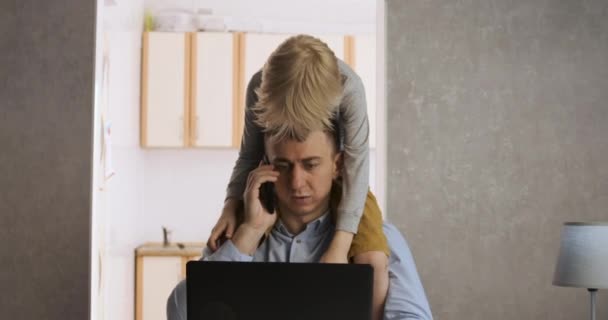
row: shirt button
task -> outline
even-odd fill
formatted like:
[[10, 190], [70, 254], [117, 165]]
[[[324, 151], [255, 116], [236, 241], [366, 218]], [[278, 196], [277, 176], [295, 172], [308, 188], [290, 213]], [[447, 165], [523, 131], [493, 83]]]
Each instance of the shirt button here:
[[297, 242], [295, 243], [300, 244], [301, 242], [301, 240], [299, 239], [295, 241]]

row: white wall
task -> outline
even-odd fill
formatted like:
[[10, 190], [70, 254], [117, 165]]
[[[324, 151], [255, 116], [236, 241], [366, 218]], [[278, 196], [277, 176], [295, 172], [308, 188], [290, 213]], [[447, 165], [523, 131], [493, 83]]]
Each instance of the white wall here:
[[[116, 6], [104, 6], [102, 1], [98, 13], [98, 19], [101, 29], [97, 45], [96, 87], [97, 91], [96, 116], [97, 130], [95, 140], [95, 150], [99, 149], [101, 144], [100, 129], [101, 114], [112, 123], [112, 159], [116, 174], [104, 183], [98, 153], [94, 157], [95, 170], [94, 201], [94, 238], [98, 240], [98, 251], [101, 258], [101, 264], [98, 268], [99, 273], [93, 273], [93, 280], [100, 279], [99, 285], [102, 295], [93, 294], [93, 301], [98, 303], [93, 319], [133, 319], [134, 266], [133, 249], [142, 242], [141, 231], [144, 193], [143, 192], [144, 163], [143, 153], [139, 146], [139, 97], [141, 36], [143, 29], [143, 19], [144, 5], [143, 0], [117, 1]], [[104, 49], [108, 51], [109, 63], [107, 85], [101, 82], [103, 71], [102, 65]]]
[[231, 171], [238, 154], [238, 150], [187, 150], [148, 150], [144, 152], [146, 174], [143, 189], [146, 200], [143, 207], [143, 216], [145, 216], [145, 223], [141, 225], [142, 240], [161, 240], [161, 226], [166, 226], [172, 231], [171, 240], [176, 241], [205, 241], [221, 210], [225, 194], [225, 188], [229, 179]]
[[[100, 178], [101, 164], [96, 160], [100, 158], [101, 150], [100, 137], [101, 136], [100, 127], [99, 99], [98, 94], [101, 83], [101, 76], [99, 71], [101, 68], [101, 60], [102, 51], [100, 47], [96, 45], [95, 66], [95, 100], [94, 104], [93, 141], [92, 165], [91, 208], [91, 249], [90, 306], [90, 319], [95, 320], [100, 319], [100, 313], [103, 308], [103, 295], [101, 291], [100, 257], [103, 245], [103, 237], [101, 233], [101, 221], [103, 214], [103, 203], [105, 203], [104, 195], [97, 187]], [[102, 19], [100, 19], [103, 12], [103, 2], [99, 1], [96, 6], [98, 18], [96, 22], [96, 44], [102, 40]]]
[[[139, 231], [142, 241], [161, 240], [161, 226], [166, 226], [172, 230], [172, 240], [184, 242], [197, 241], [206, 241], [222, 209], [226, 186], [234, 163], [239, 153], [235, 150], [148, 150], [144, 152], [145, 174], [143, 187], [145, 199], [142, 216], [144, 221], [139, 222]], [[371, 188], [375, 191], [375, 152], [371, 151], [370, 178]]]
[[[264, 21], [266, 27], [301, 27], [307, 25], [328, 27], [336, 32], [362, 33], [375, 31], [375, 1], [332, 1], [327, 3], [319, 1], [255, 1], [202, 1], [116, 0], [116, 5], [101, 8], [99, 15], [103, 22], [101, 38], [106, 37], [110, 52], [109, 85], [107, 89], [108, 106], [97, 106], [97, 114], [103, 113], [113, 124], [113, 161], [116, 175], [105, 183], [104, 191], [95, 191], [95, 239], [100, 242], [99, 250], [103, 257], [101, 269], [101, 298], [98, 319], [132, 319], [134, 314], [134, 248], [145, 242], [162, 240], [162, 225], [172, 230], [171, 241], [205, 241], [221, 210], [226, 187], [238, 150], [184, 149], [144, 150], [139, 147], [141, 34], [143, 30], [144, 9], [156, 10], [169, 3], [171, 7], [195, 8], [199, 7], [211, 7], [215, 13]], [[372, 152], [370, 181], [374, 190], [375, 153]], [[315, 27], [299, 32], [316, 32]], [[287, 20], [298, 22], [294, 24], [280, 22]], [[98, 60], [102, 48], [98, 43]], [[95, 146], [99, 148], [99, 136]]]

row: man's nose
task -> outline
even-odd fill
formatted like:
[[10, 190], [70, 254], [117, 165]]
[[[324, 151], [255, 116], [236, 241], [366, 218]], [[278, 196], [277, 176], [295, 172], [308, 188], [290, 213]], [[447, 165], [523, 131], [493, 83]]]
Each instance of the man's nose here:
[[304, 170], [298, 166], [297, 165], [291, 170], [290, 181], [290, 187], [294, 190], [298, 190], [302, 187], [304, 186]]

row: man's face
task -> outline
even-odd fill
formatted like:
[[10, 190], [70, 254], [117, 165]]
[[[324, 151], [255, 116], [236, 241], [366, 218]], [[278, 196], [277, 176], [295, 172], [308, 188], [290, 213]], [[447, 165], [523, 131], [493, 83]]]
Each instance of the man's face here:
[[268, 158], [280, 175], [275, 183], [275, 187], [278, 200], [278, 204], [282, 214], [292, 214], [301, 217], [305, 216], [318, 217], [328, 209], [331, 186], [333, 179], [337, 177], [339, 169], [340, 154], [336, 152], [330, 136], [322, 131], [313, 131], [304, 142], [286, 139], [278, 143], [270, 143], [267, 138], [266, 147]]

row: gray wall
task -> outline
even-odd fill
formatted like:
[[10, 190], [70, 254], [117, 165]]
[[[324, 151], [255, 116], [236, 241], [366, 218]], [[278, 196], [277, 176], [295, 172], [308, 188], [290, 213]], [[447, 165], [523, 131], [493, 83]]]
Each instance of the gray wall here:
[[[558, 250], [562, 222], [577, 220], [608, 220], [608, 2], [604, 0], [583, 1], [387, 0], [387, 155], [388, 217], [405, 232], [413, 250], [436, 319], [583, 319], [587, 317], [588, 295], [585, 289], [553, 287], [551, 283]], [[608, 317], [608, 295], [600, 290], [598, 316]]]
[[95, 1], [69, 0], [37, 1], [31, 0], [0, 0], [0, 286], [2, 293], [0, 300], [0, 319], [89, 319], [91, 173], [95, 23]]

